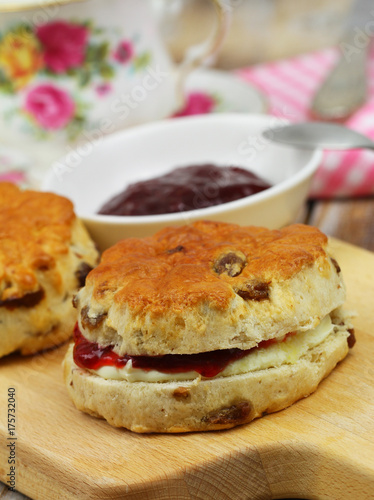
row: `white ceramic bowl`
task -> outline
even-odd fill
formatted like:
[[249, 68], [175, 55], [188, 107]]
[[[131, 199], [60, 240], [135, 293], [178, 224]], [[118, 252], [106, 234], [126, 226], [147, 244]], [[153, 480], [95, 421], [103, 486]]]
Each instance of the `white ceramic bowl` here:
[[[266, 115], [215, 114], [157, 122], [137, 127], [106, 137], [75, 152], [55, 163], [45, 180], [43, 188], [65, 196], [73, 201], [78, 215], [82, 218], [94, 239], [102, 250], [125, 237], [143, 237], [154, 233], [165, 226], [179, 225], [202, 219], [278, 228], [292, 222], [306, 198], [310, 181], [321, 160], [321, 152], [295, 149], [291, 147], [279, 146], [262, 138], [261, 131], [285, 122]], [[249, 169], [271, 183], [272, 187], [260, 193], [235, 201], [212, 207], [181, 213], [147, 216], [105, 216], [96, 214], [103, 203], [122, 190], [130, 183], [158, 176], [176, 167], [208, 162], [220, 165], [235, 165]]]

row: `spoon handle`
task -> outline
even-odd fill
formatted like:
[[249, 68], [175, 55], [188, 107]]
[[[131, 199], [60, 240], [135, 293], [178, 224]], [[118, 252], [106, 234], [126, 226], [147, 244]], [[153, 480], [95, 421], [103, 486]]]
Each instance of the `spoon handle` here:
[[285, 125], [266, 130], [261, 134], [269, 140], [298, 147], [311, 149], [316, 148], [334, 150], [340, 150], [359, 149], [364, 148], [374, 150], [374, 142], [368, 137], [360, 133], [350, 129], [340, 124], [324, 122], [317, 122], [313, 122], [297, 123]]

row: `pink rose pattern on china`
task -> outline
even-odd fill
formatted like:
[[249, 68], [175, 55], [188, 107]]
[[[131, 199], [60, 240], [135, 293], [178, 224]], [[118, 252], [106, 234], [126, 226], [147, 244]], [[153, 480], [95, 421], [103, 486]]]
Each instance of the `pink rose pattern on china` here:
[[43, 54], [46, 67], [56, 74], [63, 73], [70, 69], [79, 67], [84, 62], [89, 33], [86, 27], [62, 21], [54, 21], [37, 28], [36, 34], [43, 47]]
[[101, 97], [105, 96], [111, 92], [112, 90], [110, 83], [103, 83], [96, 86], [95, 90], [98, 96]]
[[173, 115], [174, 117], [178, 117], [194, 115], [211, 113], [217, 104], [216, 99], [210, 95], [202, 92], [192, 92], [187, 95], [186, 102], [183, 108]]
[[122, 40], [118, 45], [114, 53], [114, 58], [120, 63], [124, 64], [128, 62], [132, 59], [134, 55], [134, 51], [133, 44], [128, 40]]
[[50, 84], [42, 84], [30, 90], [26, 97], [25, 104], [25, 111], [29, 113], [37, 123], [41, 127], [46, 130], [57, 130], [65, 127], [70, 121], [74, 115], [75, 109], [75, 103], [68, 93], [54, 85]]
[[[64, 20], [55, 20], [36, 27], [24, 25], [12, 26], [8, 31], [0, 32], [0, 92], [8, 96], [19, 95], [14, 101], [15, 108], [10, 117], [22, 113], [38, 134], [39, 138], [48, 137], [47, 133], [65, 130], [69, 139], [75, 139], [87, 123], [87, 112], [94, 104], [92, 97], [81, 92], [82, 88], [91, 87], [97, 96], [104, 98], [114, 90], [111, 81], [118, 71], [128, 71], [131, 75], [146, 68], [152, 60], [151, 50], [138, 51], [131, 38], [121, 38], [111, 46], [103, 29], [93, 26], [92, 22], [76, 22]], [[139, 40], [138, 34], [133, 33], [134, 40]]]

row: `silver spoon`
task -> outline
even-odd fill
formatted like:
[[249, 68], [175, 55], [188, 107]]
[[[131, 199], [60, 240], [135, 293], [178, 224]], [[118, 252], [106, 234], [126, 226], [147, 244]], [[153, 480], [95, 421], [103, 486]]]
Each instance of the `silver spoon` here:
[[305, 149], [323, 149], [338, 150], [361, 149], [361, 148], [374, 149], [374, 141], [365, 136], [342, 125], [322, 122], [308, 122], [304, 123], [292, 124], [268, 129], [263, 132], [263, 136], [268, 139], [279, 143], [286, 144]]

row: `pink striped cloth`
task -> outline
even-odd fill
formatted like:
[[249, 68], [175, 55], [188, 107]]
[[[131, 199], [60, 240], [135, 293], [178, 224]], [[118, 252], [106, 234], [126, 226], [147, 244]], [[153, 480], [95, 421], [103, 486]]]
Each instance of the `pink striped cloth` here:
[[[296, 122], [310, 120], [309, 109], [311, 98], [338, 57], [338, 50], [332, 48], [286, 60], [263, 64], [239, 70], [238, 74], [247, 81], [256, 86], [268, 97], [270, 108], [269, 112], [276, 116]], [[310, 193], [311, 197], [328, 197], [361, 196], [374, 194], [374, 152], [363, 150], [353, 150], [348, 152], [336, 151], [326, 151], [321, 165], [315, 176]], [[364, 106], [348, 119], [346, 125], [374, 139], [374, 46], [372, 46], [368, 66], [369, 88], [369, 99]]]

